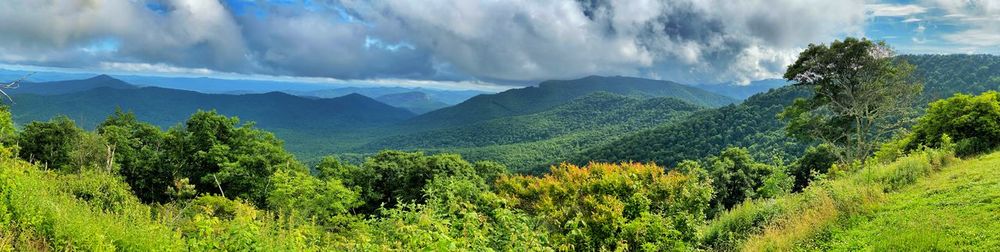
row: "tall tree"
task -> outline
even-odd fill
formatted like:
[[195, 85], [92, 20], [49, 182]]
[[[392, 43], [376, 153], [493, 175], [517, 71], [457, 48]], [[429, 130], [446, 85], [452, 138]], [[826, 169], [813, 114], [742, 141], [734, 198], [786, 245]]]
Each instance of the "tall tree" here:
[[814, 87], [815, 93], [811, 99], [798, 99], [779, 116], [790, 121], [786, 129], [791, 136], [807, 140], [816, 140], [834, 146], [841, 162], [847, 163], [866, 158], [878, 145], [912, 118], [913, 108], [912, 103], [923, 87], [911, 76], [914, 66], [894, 56], [895, 52], [884, 42], [876, 42], [866, 39], [848, 38], [843, 41], [835, 41], [829, 45], [810, 45], [788, 69], [783, 77], [800, 85]]

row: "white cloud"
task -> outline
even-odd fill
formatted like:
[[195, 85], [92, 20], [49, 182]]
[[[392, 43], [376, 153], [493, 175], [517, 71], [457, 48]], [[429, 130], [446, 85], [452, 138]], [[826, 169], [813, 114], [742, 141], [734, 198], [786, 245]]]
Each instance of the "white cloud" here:
[[909, 18], [902, 21], [904, 23], [909, 23], [918, 22], [922, 21], [922, 19], [916, 18]]
[[962, 27], [960, 30], [946, 34], [942, 36], [945, 40], [959, 44], [972, 47], [970, 51], [980, 51], [987, 47], [993, 47], [1000, 46], [1000, 1], [990, 0], [925, 0], [926, 4], [933, 5], [943, 10], [945, 14], [943, 17], [951, 19]]
[[215, 74], [215, 71], [205, 68], [184, 68], [162, 63], [152, 64], [144, 63], [112, 62], [100, 62], [98, 68], [102, 70], [109, 71], [129, 72], [138, 73], [167, 74], [181, 74], [206, 75]]
[[927, 12], [927, 8], [918, 5], [910, 4], [903, 5], [891, 4], [866, 4], [865, 8], [869, 15], [879, 17], [879, 16], [886, 17], [898, 17], [909, 16], [923, 13]]
[[[865, 21], [865, 0], [751, 0], [741, 1], [719, 0], [551, 0], [469, 1], [465, 0], [391, 1], [337, 0], [317, 1], [309, 6], [255, 2], [259, 7], [241, 16], [217, 0], [66, 0], [60, 1], [8, 0], [0, 2], [0, 60], [10, 63], [170, 72], [227, 72], [276, 76], [299, 76], [341, 79], [407, 79], [463, 82], [472, 79], [512, 83], [572, 78], [593, 74], [651, 76], [686, 82], [714, 82], [777, 77], [806, 44], [827, 42], [845, 35], [860, 35]], [[924, 12], [916, 6], [876, 6], [875, 15]], [[111, 47], [94, 47], [95, 43], [109, 39], [116, 41]], [[149, 9], [146, 4], [162, 4], [163, 9]], [[407, 46], [371, 46], [374, 40], [380, 45], [403, 45]]]

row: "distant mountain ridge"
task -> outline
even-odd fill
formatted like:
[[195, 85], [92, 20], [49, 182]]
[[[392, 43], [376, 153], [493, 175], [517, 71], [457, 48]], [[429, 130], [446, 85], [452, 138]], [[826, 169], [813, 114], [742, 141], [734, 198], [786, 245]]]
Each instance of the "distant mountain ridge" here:
[[783, 79], [766, 79], [764, 80], [753, 81], [745, 85], [735, 83], [719, 84], [710, 84], [696, 85], [694, 86], [705, 90], [737, 99], [744, 100], [754, 95], [767, 92], [770, 90], [790, 85], [791, 83]]
[[10, 94], [25, 94], [48, 95], [54, 95], [65, 94], [89, 90], [99, 88], [124, 89], [134, 89], [138, 87], [107, 75], [99, 75], [91, 78], [79, 80], [72, 80], [48, 82], [22, 82], [18, 88], [4, 90]]
[[235, 95], [207, 94], [190, 91], [151, 87], [124, 89], [102, 87], [74, 93], [47, 96], [26, 94], [17, 96], [17, 103], [11, 107], [18, 122], [27, 122], [33, 120], [44, 120], [60, 114], [68, 115], [86, 128], [92, 128], [117, 109], [135, 112], [138, 118], [163, 127], [167, 127], [182, 122], [191, 114], [199, 110], [215, 110], [226, 115], [237, 116], [244, 120], [254, 121], [259, 126], [267, 128], [277, 128], [328, 129], [351, 126], [372, 125], [391, 123], [407, 119], [415, 115], [411, 112], [384, 104], [362, 95], [354, 94], [332, 99], [309, 99], [278, 92], [259, 94]]
[[375, 100], [393, 106], [406, 109], [417, 114], [422, 114], [449, 106], [448, 104], [432, 99], [428, 94], [417, 91], [413, 91], [411, 92], [388, 94], [376, 97]]
[[405, 127], [426, 128], [456, 126], [510, 116], [524, 115], [543, 111], [571, 101], [576, 98], [596, 92], [602, 91], [627, 96], [650, 98], [655, 97], [671, 97], [697, 105], [712, 107], [718, 107], [737, 102], [736, 99], [713, 93], [697, 88], [672, 82], [628, 77], [613, 77], [591, 76], [580, 79], [545, 81], [536, 86], [514, 89], [495, 94], [477, 96], [457, 105], [434, 111], [409, 120], [405, 123]]

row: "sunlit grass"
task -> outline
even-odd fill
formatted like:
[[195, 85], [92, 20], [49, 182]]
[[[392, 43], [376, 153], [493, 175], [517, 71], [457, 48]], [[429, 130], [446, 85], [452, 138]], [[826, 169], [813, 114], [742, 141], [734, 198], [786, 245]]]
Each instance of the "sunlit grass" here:
[[858, 220], [847, 228], [832, 231], [831, 240], [822, 246], [829, 250], [912, 251], [985, 251], [1000, 248], [1000, 184], [1000, 153], [996, 153], [947, 168], [942, 172], [921, 180], [891, 196], [886, 204], [879, 208], [870, 218]]

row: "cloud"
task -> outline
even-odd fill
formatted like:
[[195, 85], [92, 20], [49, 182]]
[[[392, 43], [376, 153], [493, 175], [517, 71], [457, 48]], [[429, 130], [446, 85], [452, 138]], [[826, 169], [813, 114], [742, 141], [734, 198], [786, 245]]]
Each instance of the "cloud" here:
[[922, 21], [922, 19], [916, 18], [908, 18], [902, 21], [904, 23], [909, 23], [918, 22]]
[[[448, 62], [463, 72], [480, 77], [510, 80], [530, 80], [577, 77], [590, 74], [616, 74], [654, 76], [686, 82], [745, 81], [756, 78], [779, 76], [801, 48], [810, 43], [829, 41], [838, 35], [859, 33], [864, 17], [862, 1], [749, 1], [693, 0], [671, 1], [524, 1], [393, 1], [343, 1], [347, 7], [358, 12], [358, 16], [380, 28], [379, 32], [392, 37], [402, 37], [419, 48], [430, 50], [437, 60]], [[788, 22], [788, 18], [795, 16], [797, 22]]]
[[926, 4], [933, 5], [943, 10], [945, 15], [942, 16], [961, 28], [957, 31], [952, 32], [942, 35], [945, 40], [962, 45], [969, 46], [970, 51], [990, 50], [988, 48], [992, 47], [995, 53], [1000, 51], [1000, 31], [1000, 2], [992, 0], [925, 0]]
[[485, 1], [443, 0], [411, 1], [318, 0], [299, 3], [286, 1], [198, 0], [69, 0], [59, 1], [9, 0], [0, 4], [0, 62], [68, 67], [144, 70], [148, 71], [233, 73], [342, 79], [363, 79], [424, 81], [527, 83], [540, 80], [574, 78], [592, 74], [645, 76], [688, 82], [746, 81], [779, 76], [806, 44], [825, 42], [846, 35], [862, 35], [866, 9], [877, 15], [924, 12], [911, 6], [864, 5], [864, 0], [827, 1], [823, 0], [680, 0], [672, 1], [638, 0]]
[[882, 17], [896, 17], [909, 16], [923, 13], [927, 12], [927, 8], [918, 5], [910, 4], [904, 5], [890, 4], [886, 4], [869, 4], [865, 5], [865, 9], [871, 16]]

